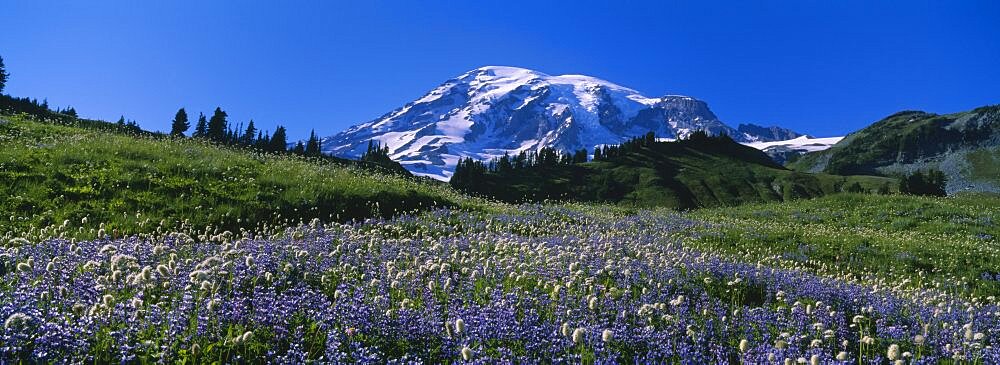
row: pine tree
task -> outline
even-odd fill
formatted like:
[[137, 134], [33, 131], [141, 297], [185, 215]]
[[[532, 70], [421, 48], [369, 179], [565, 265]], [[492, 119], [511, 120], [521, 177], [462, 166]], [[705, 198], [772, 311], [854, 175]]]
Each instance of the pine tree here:
[[299, 155], [304, 155], [305, 153], [305, 148], [304, 144], [300, 141], [299, 142], [298, 141], [294, 147], [293, 146], [292, 152]]
[[241, 143], [248, 146], [253, 146], [255, 141], [255, 134], [259, 133], [255, 127], [253, 120], [250, 120], [244, 133]]
[[238, 130], [242, 128], [242, 125], [240, 125], [235, 129], [227, 128], [226, 134], [223, 142], [226, 144], [236, 144], [240, 137]]
[[216, 142], [225, 142], [227, 134], [228, 123], [226, 119], [228, 115], [219, 107], [217, 107], [208, 123], [207, 136], [209, 140]]
[[203, 138], [207, 137], [207, 119], [203, 113], [199, 113], [199, 116], [194, 133], [193, 132], [193, 137], [199, 138]]
[[0, 93], [3, 93], [2, 92], [5, 87], [6, 83], [8, 80], [10, 75], [6, 71], [2, 56], [1, 58], [0, 56]]
[[304, 151], [305, 155], [310, 156], [321, 156], [321, 146], [320, 141], [316, 135], [314, 130], [312, 130], [309, 138], [307, 143], [306, 143]]
[[270, 138], [269, 146], [267, 150], [271, 152], [282, 152], [286, 151], [287, 147], [287, 132], [284, 126], [278, 126], [273, 134]]
[[264, 134], [262, 130], [258, 130], [256, 139], [255, 140], [253, 146], [258, 149], [264, 150], [268, 144], [269, 142], [269, 137]]
[[120, 119], [115, 123], [119, 126], [125, 126], [126, 124], [126, 122], [124, 116], [120, 116]]
[[184, 135], [184, 134], [190, 127], [187, 114], [184, 108], [180, 108], [177, 112], [173, 120], [170, 134], [179, 137]]

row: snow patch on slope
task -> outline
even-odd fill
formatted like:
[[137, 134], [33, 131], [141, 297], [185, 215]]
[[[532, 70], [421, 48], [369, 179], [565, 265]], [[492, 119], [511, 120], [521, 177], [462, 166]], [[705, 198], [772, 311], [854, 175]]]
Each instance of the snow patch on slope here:
[[837, 137], [813, 138], [807, 136], [801, 136], [790, 140], [763, 142], [757, 142], [743, 143], [746, 145], [761, 150], [765, 150], [772, 147], [785, 147], [796, 150], [811, 152], [821, 151], [830, 148], [845, 137]]

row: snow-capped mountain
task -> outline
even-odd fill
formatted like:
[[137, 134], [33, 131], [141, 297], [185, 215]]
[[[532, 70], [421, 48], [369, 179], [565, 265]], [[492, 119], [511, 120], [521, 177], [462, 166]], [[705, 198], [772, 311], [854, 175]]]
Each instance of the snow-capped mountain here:
[[699, 129], [713, 134], [726, 133], [741, 142], [773, 141], [778, 137], [798, 136], [796, 132], [760, 127], [736, 130], [723, 123], [709, 109], [705, 102], [687, 96], [671, 95], [655, 98], [646, 97], [636, 91], [604, 80], [582, 75], [552, 76], [524, 68], [491, 66], [475, 69], [442, 84], [422, 97], [372, 121], [354, 126], [337, 134], [323, 139], [324, 152], [355, 159], [365, 151], [371, 139], [388, 147], [391, 157], [413, 173], [445, 180], [449, 178], [459, 159], [469, 157], [484, 160], [499, 156], [550, 147], [566, 151], [585, 149], [591, 150], [597, 145], [616, 144], [651, 131], [661, 138], [682, 138]]

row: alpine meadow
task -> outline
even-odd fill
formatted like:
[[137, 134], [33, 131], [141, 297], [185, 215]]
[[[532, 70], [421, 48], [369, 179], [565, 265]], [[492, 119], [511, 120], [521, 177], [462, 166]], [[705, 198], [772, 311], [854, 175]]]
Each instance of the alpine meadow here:
[[944, 4], [809, 3], [587, 2], [486, 4], [380, 3], [247, 4], [238, 2], [141, 4], [107, 1], [61, 7], [28, 2], [9, 4], [9, 29], [0, 38], [0, 249], [0, 364], [862, 364], [1000, 364], [1000, 88], [1000, 6], [964, 1]]

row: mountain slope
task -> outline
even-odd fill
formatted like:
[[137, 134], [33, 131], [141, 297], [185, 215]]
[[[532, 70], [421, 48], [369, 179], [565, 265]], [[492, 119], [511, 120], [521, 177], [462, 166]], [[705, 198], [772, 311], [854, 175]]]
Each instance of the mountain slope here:
[[979, 108], [969, 111], [944, 115], [915, 111], [907, 111], [894, 114], [846, 137], [828, 150], [808, 154], [788, 166], [800, 171], [823, 172], [838, 174], [874, 174], [889, 175], [909, 173], [916, 170], [934, 168], [942, 170], [948, 177], [947, 192], [952, 193], [960, 191], [983, 191], [1000, 192], [1000, 181], [995, 175], [1000, 157], [1000, 105]]
[[616, 144], [651, 131], [661, 137], [673, 139], [682, 138], [700, 129], [713, 134], [727, 133], [740, 141], [751, 142], [793, 138], [797, 133], [779, 128], [747, 126], [740, 130], [733, 129], [719, 120], [704, 102], [687, 96], [670, 95], [658, 98], [648, 98], [631, 89], [589, 76], [575, 75], [552, 76], [522, 68], [491, 66], [473, 70], [446, 82], [420, 98], [372, 121], [355, 126], [323, 140], [324, 151], [338, 156], [357, 157], [364, 151], [370, 139], [389, 147], [391, 157], [416, 174], [443, 179], [450, 177], [458, 160], [467, 157], [483, 160], [524, 151], [536, 151], [544, 147], [567, 151], [582, 149], [592, 150], [597, 145]]
[[644, 206], [663, 206], [682, 209], [733, 205], [750, 202], [784, 201], [789, 199], [815, 197], [847, 190], [857, 182], [856, 189], [872, 191], [894, 187], [895, 179], [863, 176], [846, 177], [795, 172], [783, 168], [759, 150], [739, 144], [727, 137], [700, 137], [696, 135], [691, 139], [669, 142], [646, 142], [621, 149], [626, 152], [610, 158], [604, 158], [584, 163], [537, 163], [532, 166], [519, 168], [491, 169], [467, 175], [465, 166], [457, 172], [451, 183], [456, 188], [470, 193], [509, 202], [540, 201], [549, 199], [623, 203]]

